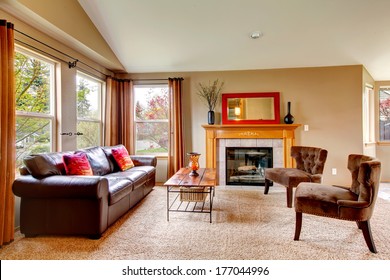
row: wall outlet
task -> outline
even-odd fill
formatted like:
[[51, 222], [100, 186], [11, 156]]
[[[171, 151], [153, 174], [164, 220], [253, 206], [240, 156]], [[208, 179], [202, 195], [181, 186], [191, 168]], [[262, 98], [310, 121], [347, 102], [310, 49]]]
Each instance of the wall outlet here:
[[304, 131], [309, 131], [309, 125], [304, 125]]
[[332, 168], [332, 175], [337, 175], [337, 169], [336, 168]]

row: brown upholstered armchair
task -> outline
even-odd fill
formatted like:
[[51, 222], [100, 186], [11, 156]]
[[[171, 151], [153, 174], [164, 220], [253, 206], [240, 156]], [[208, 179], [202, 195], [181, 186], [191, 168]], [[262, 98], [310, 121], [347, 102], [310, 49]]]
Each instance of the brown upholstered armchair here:
[[359, 229], [361, 229], [366, 243], [371, 252], [377, 253], [372, 236], [369, 222], [372, 215], [379, 188], [381, 167], [381, 163], [373, 158], [368, 156], [352, 154], [348, 158], [348, 167], [352, 176], [352, 182], [351, 187], [346, 187], [307, 183], [300, 183], [296, 189], [295, 196], [296, 226], [294, 240], [299, 240], [302, 223], [302, 213], [305, 213], [314, 215], [345, 220], [355, 221]]
[[271, 181], [278, 183], [286, 187], [287, 195], [287, 207], [292, 208], [293, 189], [297, 187], [300, 182], [310, 182], [321, 183], [323, 171], [327, 156], [327, 150], [315, 147], [297, 146], [293, 146], [291, 149], [291, 155], [295, 160], [296, 164], [296, 168], [269, 168], [265, 169], [265, 185], [264, 194], [268, 194], [269, 188]]

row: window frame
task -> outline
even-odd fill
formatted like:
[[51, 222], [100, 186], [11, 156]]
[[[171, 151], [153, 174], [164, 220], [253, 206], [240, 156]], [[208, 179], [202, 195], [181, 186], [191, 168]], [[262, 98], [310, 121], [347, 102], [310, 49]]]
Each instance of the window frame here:
[[[95, 144], [100, 147], [104, 141], [104, 129], [105, 125], [104, 123], [105, 91], [105, 82], [103, 80], [88, 74], [82, 71], [78, 70], [76, 74], [76, 114], [77, 114], [76, 118], [76, 122], [77, 134], [79, 134], [78, 127], [78, 122], [88, 122], [98, 124], [99, 130], [99, 135], [98, 140], [100, 142]], [[84, 118], [86, 117], [81, 118], [78, 116], [77, 105], [78, 100], [77, 95], [78, 84], [77, 79], [78, 77], [95, 82], [100, 85], [98, 88], [98, 109], [99, 115], [98, 113], [99, 119], [88, 118]], [[78, 147], [78, 141], [76, 138], [76, 146], [79, 148], [87, 148], [85, 147]]]
[[50, 101], [49, 103], [50, 109], [49, 113], [41, 113], [20, 111], [15, 109], [15, 120], [19, 117], [26, 117], [44, 119], [50, 120], [50, 137], [51, 141], [50, 145], [50, 152], [56, 151], [57, 143], [57, 118], [56, 101], [57, 93], [56, 88], [57, 64], [59, 63], [48, 57], [21, 46], [19, 45], [15, 45], [15, 53], [17, 52], [48, 64], [50, 64]]
[[[390, 91], [390, 85], [382, 85], [384, 86], [380, 86], [378, 90], [378, 96], [377, 94], [378, 100], [377, 106], [378, 110], [378, 123], [377, 121], [378, 127], [378, 145], [389, 146], [390, 146], [390, 139], [386, 140], [382, 140], [381, 123], [380, 125], [381, 119], [380, 107], [381, 97], [381, 90], [382, 90], [386, 89]], [[389, 97], [390, 99], [390, 95], [389, 93]]]
[[[138, 83], [134, 83], [133, 86], [133, 95], [132, 99], [134, 100], [132, 108], [133, 127], [133, 131], [134, 139], [133, 137], [134, 145], [134, 154], [137, 155], [144, 155], [141, 153], [137, 153], [138, 148], [137, 143], [137, 124], [140, 123], [167, 123], [169, 129], [169, 121], [170, 123], [169, 117], [169, 115], [167, 119], [145, 120], [137, 120], [136, 115], [136, 88], [166, 88], [168, 92], [168, 111], [170, 110], [169, 106], [170, 106], [169, 102], [170, 98], [169, 93], [169, 87], [167, 82], [165, 83], [160, 82], [158, 83], [147, 83], [142, 82]], [[168, 151], [165, 153], [151, 153], [151, 155], [153, 155], [157, 157], [158, 158], [168, 158]], [[168, 138], [168, 149], [169, 147], [169, 136]]]

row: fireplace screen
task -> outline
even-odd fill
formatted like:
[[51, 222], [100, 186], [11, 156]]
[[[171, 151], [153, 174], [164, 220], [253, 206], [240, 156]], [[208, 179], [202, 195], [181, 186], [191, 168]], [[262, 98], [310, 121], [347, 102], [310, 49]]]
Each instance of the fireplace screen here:
[[273, 156], [272, 148], [265, 147], [267, 148], [258, 147], [260, 148], [234, 147], [226, 147], [226, 185], [264, 185], [264, 169], [273, 166]]

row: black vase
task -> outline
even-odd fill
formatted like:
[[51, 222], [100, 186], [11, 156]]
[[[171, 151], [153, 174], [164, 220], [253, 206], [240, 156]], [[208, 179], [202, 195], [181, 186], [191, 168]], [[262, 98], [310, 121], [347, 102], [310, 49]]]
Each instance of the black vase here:
[[208, 123], [209, 125], [213, 125], [215, 122], [215, 115], [214, 111], [208, 111]]
[[288, 104], [288, 112], [286, 116], [284, 118], [284, 122], [287, 124], [292, 124], [294, 121], [294, 117], [292, 116], [290, 111], [291, 107], [291, 102], [286, 103]]

